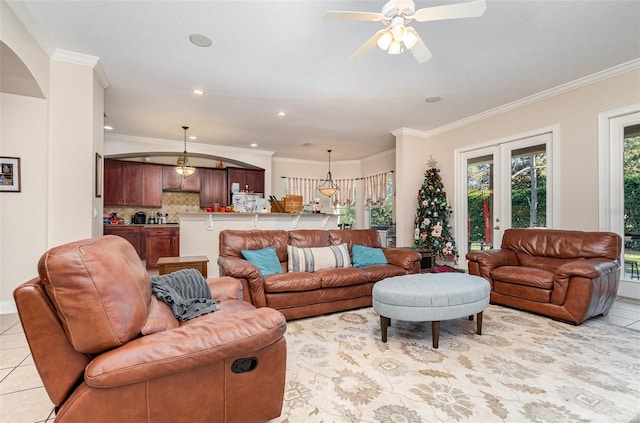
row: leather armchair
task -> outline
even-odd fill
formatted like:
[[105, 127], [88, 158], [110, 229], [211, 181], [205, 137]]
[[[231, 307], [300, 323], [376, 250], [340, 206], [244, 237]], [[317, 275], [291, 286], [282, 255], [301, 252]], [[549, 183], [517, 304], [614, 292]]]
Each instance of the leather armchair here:
[[591, 232], [543, 229], [508, 229], [504, 235], [500, 249], [471, 252], [467, 254], [469, 274], [482, 276], [489, 281], [492, 287], [490, 297], [491, 302], [533, 312], [574, 324], [579, 324], [590, 317], [607, 314], [615, 301], [620, 277], [620, 260], [622, 240], [619, 235], [609, 232]]
[[210, 278], [208, 282], [213, 298], [219, 300], [219, 310], [181, 323], [176, 320], [169, 307], [152, 296], [149, 276], [131, 244], [116, 235], [75, 242], [54, 248], [43, 255], [38, 264], [39, 277], [16, 288], [14, 295], [20, 318], [36, 366], [48, 394], [56, 409], [56, 422], [263, 422], [281, 415], [286, 367], [285, 319], [281, 312], [268, 308], [257, 309], [243, 300], [240, 282], [230, 277]]

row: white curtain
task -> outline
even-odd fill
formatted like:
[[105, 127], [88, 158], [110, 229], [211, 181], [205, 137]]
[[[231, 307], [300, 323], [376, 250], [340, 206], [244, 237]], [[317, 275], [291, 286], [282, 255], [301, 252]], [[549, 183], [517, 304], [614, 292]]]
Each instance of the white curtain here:
[[386, 191], [387, 179], [387, 173], [382, 173], [380, 174], [374, 175], [363, 178], [364, 192], [364, 200], [366, 204], [376, 203], [381, 204], [385, 199], [387, 195]]
[[320, 184], [320, 179], [303, 178], [291, 177], [287, 177], [287, 182], [288, 190], [289, 194], [296, 195], [301, 195], [303, 198], [303, 204], [309, 204], [313, 203], [314, 199], [319, 197], [318, 188]]
[[333, 196], [332, 201], [333, 205], [349, 205], [353, 202], [354, 194], [354, 179], [338, 179], [334, 181], [339, 188], [338, 192]]

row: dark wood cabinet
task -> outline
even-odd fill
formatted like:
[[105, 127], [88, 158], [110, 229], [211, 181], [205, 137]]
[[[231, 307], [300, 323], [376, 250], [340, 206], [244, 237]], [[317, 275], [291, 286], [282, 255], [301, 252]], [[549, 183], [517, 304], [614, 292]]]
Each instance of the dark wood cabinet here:
[[198, 174], [203, 169], [197, 169], [195, 174], [188, 177], [184, 177], [177, 173], [173, 166], [163, 166], [162, 185], [162, 190], [167, 191], [200, 192], [200, 178]]
[[228, 174], [228, 193], [231, 193], [231, 188], [233, 183], [238, 183], [240, 191], [244, 191], [247, 186], [249, 191], [252, 191], [258, 193], [264, 193], [264, 188], [265, 184], [264, 181], [265, 173], [264, 169], [253, 169], [231, 168], [227, 168]]
[[128, 162], [113, 160], [104, 160], [104, 205], [137, 205], [133, 202], [140, 201], [142, 190], [141, 169], [135, 164]]
[[142, 226], [132, 226], [110, 225], [105, 225], [103, 231], [103, 235], [114, 235], [119, 236], [125, 239], [131, 243], [137, 252], [140, 259], [144, 259], [144, 254], [142, 242]]
[[162, 257], [179, 257], [179, 228], [163, 227], [154, 228], [146, 227], [143, 230], [146, 247], [146, 265], [148, 269], [154, 269], [158, 267], [158, 259]]
[[162, 207], [162, 177], [163, 165], [145, 164], [142, 167], [142, 187], [141, 206], [152, 207]]
[[162, 166], [142, 163], [106, 159], [104, 162], [104, 205], [111, 206], [137, 206], [158, 207], [162, 207]]
[[197, 170], [200, 174], [200, 208], [211, 207], [213, 203], [218, 203], [222, 207], [227, 207], [229, 198], [228, 192], [227, 173], [226, 169], [210, 169], [201, 168]]

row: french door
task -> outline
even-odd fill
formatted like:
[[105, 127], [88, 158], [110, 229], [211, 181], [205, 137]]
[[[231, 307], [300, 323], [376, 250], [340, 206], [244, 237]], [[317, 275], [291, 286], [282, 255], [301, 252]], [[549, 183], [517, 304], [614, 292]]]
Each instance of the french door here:
[[471, 146], [464, 149], [456, 150], [456, 238], [462, 264], [466, 263], [464, 256], [469, 251], [495, 248], [500, 246], [504, 231], [509, 228], [540, 227], [553, 227], [552, 204], [552, 184], [551, 157], [554, 132], [550, 130], [542, 133], [528, 135], [507, 140], [501, 140], [482, 146]]

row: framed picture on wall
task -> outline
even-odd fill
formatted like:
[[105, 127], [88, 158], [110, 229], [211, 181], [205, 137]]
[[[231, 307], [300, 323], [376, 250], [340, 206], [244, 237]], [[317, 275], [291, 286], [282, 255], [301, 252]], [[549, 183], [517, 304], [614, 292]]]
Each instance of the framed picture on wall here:
[[21, 192], [20, 158], [12, 157], [0, 157], [0, 192]]
[[103, 185], [103, 164], [102, 157], [99, 153], [95, 153], [95, 197], [100, 199], [102, 195]]

